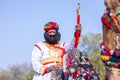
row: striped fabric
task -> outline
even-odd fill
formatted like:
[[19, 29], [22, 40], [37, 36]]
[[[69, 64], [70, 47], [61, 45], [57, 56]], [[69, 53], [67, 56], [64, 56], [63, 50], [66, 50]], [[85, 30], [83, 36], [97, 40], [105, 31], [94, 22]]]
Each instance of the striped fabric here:
[[55, 22], [49, 22], [44, 25], [44, 30], [46, 31], [50, 31], [48, 30], [54, 29], [58, 30], [59, 29], [59, 25]]

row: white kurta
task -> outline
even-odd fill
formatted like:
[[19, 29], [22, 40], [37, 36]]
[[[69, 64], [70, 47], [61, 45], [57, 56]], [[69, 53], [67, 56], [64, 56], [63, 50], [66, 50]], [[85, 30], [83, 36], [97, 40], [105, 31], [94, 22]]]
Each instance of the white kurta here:
[[[39, 43], [35, 43], [41, 48], [39, 50], [39, 48], [35, 46], [33, 47], [32, 56], [32, 62], [33, 68], [35, 72], [33, 79], [34, 80], [52, 80], [50, 79], [51, 77], [51, 72], [47, 73], [43, 75], [41, 75], [40, 70], [43, 66], [44, 68], [43, 64], [40, 63], [41, 60], [46, 58], [50, 57], [48, 53], [49, 53], [49, 48], [42, 42], [37, 42]], [[71, 49], [74, 45], [74, 40], [70, 41], [72, 42], [66, 43], [62, 43], [61, 42], [60, 47], [65, 49], [65, 51], [67, 51]], [[56, 63], [51, 63], [44, 66], [48, 67], [54, 65], [56, 65]]]

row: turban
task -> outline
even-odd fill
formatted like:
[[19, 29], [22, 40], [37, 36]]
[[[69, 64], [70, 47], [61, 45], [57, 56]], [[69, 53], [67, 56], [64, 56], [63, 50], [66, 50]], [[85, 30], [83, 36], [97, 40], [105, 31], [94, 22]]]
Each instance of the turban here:
[[46, 32], [52, 29], [58, 30], [59, 29], [59, 25], [55, 22], [49, 22], [44, 25], [44, 29]]

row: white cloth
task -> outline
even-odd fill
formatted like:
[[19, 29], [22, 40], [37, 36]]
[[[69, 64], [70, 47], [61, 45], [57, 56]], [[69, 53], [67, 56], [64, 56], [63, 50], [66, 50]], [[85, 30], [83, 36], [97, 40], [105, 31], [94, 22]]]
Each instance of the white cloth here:
[[[43, 66], [40, 62], [40, 60], [44, 59], [49, 57], [48, 53], [49, 51], [48, 47], [42, 42], [37, 42], [39, 43], [35, 43], [41, 48], [41, 50], [38, 48], [34, 46], [33, 48], [32, 55], [32, 65], [35, 72], [33, 79], [34, 80], [50, 80], [51, 77], [51, 73], [50, 72], [45, 74], [46, 75], [42, 75], [40, 74], [40, 70]], [[67, 51], [71, 49], [74, 45], [74, 40], [70, 41], [72, 42], [65, 43], [61, 43], [60, 46], [61, 47], [65, 49], [65, 51]], [[46, 65], [48, 67], [52, 65], [55, 65], [55, 63], [51, 63]]]

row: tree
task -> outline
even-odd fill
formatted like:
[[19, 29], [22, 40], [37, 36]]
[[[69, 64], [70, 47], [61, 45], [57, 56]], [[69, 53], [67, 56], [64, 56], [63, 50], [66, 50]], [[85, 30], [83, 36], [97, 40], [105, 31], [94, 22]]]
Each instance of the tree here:
[[11, 74], [6, 70], [1, 70], [0, 73], [0, 80], [14, 80]]
[[26, 77], [26, 80], [32, 80], [34, 73], [34, 72], [32, 68]]
[[28, 74], [29, 70], [29, 66], [26, 64], [15, 64], [17, 65], [13, 65], [9, 67], [9, 72], [14, 78], [14, 80], [26, 80], [26, 75]]
[[0, 72], [0, 80], [32, 80], [33, 75], [34, 73], [32, 69], [31, 65], [29, 65], [25, 63], [23, 64], [17, 64], [11, 65], [8, 67], [9, 68], [5, 70], [1, 69]]
[[82, 48], [83, 54], [87, 54], [89, 57], [94, 67], [94, 69], [95, 67], [98, 72], [101, 79], [102, 80], [103, 80], [103, 79], [105, 75], [105, 67], [101, 60], [100, 50], [99, 45], [102, 39], [102, 34], [98, 34], [90, 33], [87, 35], [85, 35], [81, 36], [81, 43], [79, 47], [81, 51]]

